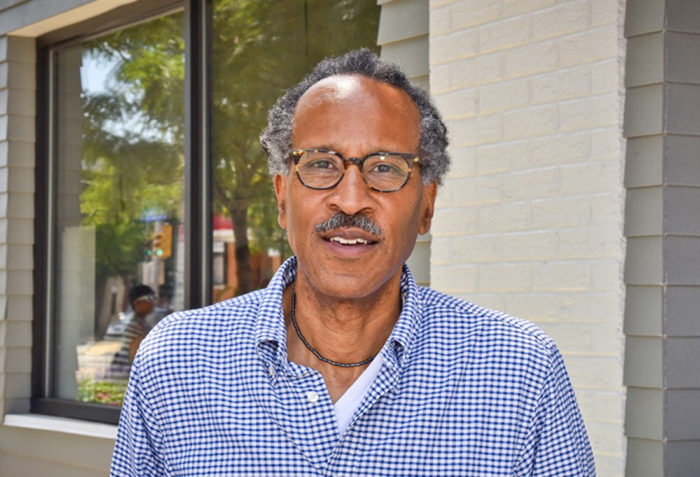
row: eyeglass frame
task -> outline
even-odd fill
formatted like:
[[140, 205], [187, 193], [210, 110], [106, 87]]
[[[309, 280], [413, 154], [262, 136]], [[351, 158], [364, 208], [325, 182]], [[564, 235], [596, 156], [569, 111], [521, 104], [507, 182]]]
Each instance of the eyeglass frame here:
[[[290, 156], [294, 163], [297, 177], [302, 185], [313, 190], [330, 190], [337, 186], [342, 180], [350, 163], [356, 165], [360, 171], [363, 180], [370, 189], [382, 193], [386, 193], [395, 192], [401, 189], [407, 184], [410, 179], [411, 173], [415, 164], [420, 164], [420, 159], [419, 155], [412, 153], [407, 153], [380, 151], [373, 152], [366, 155], [361, 158], [352, 157], [346, 158], [339, 152], [323, 148], [298, 148], [292, 150]], [[343, 162], [344, 168], [337, 181], [329, 187], [315, 187], [308, 185], [302, 180], [298, 165], [302, 154], [307, 152], [312, 153], [328, 153], [333, 154], [340, 158]], [[408, 171], [404, 181], [398, 188], [387, 190], [382, 190], [370, 185], [364, 175], [363, 166], [365, 161], [370, 157], [378, 155], [389, 155], [398, 156], [404, 159], [408, 166]]]

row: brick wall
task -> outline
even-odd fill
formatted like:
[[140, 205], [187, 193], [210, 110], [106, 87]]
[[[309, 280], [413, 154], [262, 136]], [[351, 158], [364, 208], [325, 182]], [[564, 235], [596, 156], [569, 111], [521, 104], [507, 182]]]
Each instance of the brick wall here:
[[623, 222], [624, 192], [622, 184], [624, 145], [622, 137], [623, 3], [615, 0], [435, 0], [430, 3], [430, 87], [451, 131], [452, 169], [439, 195], [431, 249], [431, 284], [435, 288], [535, 322], [556, 340], [564, 355], [594, 448], [599, 476], [622, 475], [624, 467], [624, 394], [622, 386], [623, 348], [622, 328], [624, 292], [622, 273], [624, 255]]

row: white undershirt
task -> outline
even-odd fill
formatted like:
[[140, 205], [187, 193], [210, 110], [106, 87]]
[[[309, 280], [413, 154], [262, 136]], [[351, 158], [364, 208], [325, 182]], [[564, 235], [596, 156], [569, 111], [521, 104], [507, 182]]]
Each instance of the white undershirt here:
[[344, 433], [352, 418], [355, 412], [359, 407], [366, 392], [378, 374], [384, 359], [380, 357], [376, 357], [356, 380], [335, 403], [334, 407], [338, 429], [341, 435]]

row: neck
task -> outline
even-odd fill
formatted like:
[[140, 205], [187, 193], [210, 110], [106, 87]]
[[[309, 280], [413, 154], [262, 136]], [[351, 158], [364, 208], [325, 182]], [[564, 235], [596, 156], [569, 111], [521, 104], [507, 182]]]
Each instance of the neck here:
[[[308, 345], [325, 358], [340, 363], [355, 363], [362, 362], [377, 354], [390, 334], [398, 318], [400, 311], [400, 292], [399, 288], [400, 274], [379, 292], [363, 297], [334, 297], [325, 295], [306, 281], [300, 273], [294, 286], [296, 298], [295, 315], [297, 324]], [[285, 291], [285, 315], [287, 319], [287, 337], [289, 356], [293, 361], [319, 369], [335, 366], [322, 361], [301, 341], [291, 321], [291, 304], [292, 286]]]

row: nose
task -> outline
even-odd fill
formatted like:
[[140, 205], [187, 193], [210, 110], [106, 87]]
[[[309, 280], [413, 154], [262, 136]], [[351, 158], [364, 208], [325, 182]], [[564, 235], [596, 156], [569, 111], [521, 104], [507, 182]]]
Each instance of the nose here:
[[345, 170], [344, 176], [338, 184], [332, 189], [332, 193], [330, 197], [330, 204], [332, 208], [339, 210], [349, 215], [355, 214], [361, 211], [366, 211], [371, 205], [371, 190], [364, 181], [359, 166], [351, 163]]

